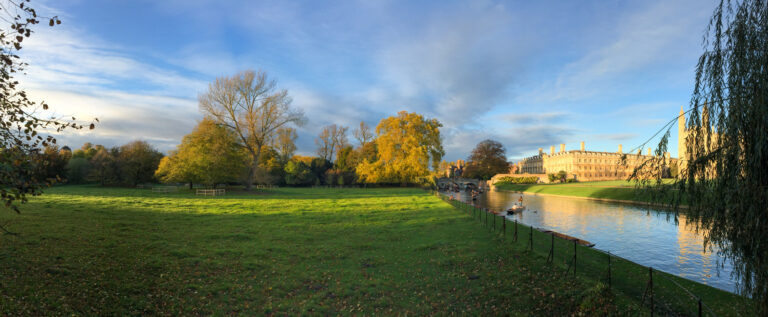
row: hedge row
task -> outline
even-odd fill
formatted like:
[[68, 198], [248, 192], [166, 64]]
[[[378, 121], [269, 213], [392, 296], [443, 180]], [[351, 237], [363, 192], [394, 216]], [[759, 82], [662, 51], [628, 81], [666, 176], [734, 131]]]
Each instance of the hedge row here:
[[500, 178], [493, 184], [495, 185], [518, 184], [534, 184], [538, 183], [539, 177], [535, 176], [521, 177], [517, 177], [505, 176]]

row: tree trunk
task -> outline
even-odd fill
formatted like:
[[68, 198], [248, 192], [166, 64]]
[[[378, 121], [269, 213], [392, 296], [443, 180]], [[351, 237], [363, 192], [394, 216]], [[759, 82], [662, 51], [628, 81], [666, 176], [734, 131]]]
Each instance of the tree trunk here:
[[245, 190], [250, 191], [252, 188], [253, 182], [254, 182], [258, 167], [258, 163], [261, 149], [259, 147], [253, 154], [253, 159], [250, 172], [246, 180], [245, 189]]

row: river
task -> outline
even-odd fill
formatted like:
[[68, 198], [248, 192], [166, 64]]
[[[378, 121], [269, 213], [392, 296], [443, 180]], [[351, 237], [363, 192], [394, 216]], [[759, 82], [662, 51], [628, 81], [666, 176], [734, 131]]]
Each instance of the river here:
[[[701, 234], [697, 234], [692, 226], [687, 224], [684, 216], [678, 216], [679, 221], [676, 225], [672, 213], [662, 210], [656, 210], [634, 205], [555, 196], [544, 196], [523, 194], [525, 212], [507, 217], [533, 227], [551, 230], [579, 238], [595, 244], [595, 248], [606, 251], [637, 263], [731, 292], [735, 292], [736, 283], [731, 277], [732, 265], [717, 254], [717, 249], [707, 251], [703, 247], [703, 239]], [[476, 204], [492, 210], [507, 210], [522, 194], [508, 191], [487, 191], [478, 197]], [[451, 193], [460, 200], [467, 201], [467, 193]], [[718, 269], [718, 260], [725, 263]]]

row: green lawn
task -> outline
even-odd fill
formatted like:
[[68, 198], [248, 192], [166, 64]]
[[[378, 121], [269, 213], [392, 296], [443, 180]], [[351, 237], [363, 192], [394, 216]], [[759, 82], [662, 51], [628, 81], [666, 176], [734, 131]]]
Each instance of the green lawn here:
[[88, 187], [55, 187], [23, 206], [21, 216], [7, 211], [0, 213], [0, 222], [19, 236], [0, 235], [0, 311], [7, 315], [92, 314], [274, 314], [399, 313], [423, 314], [462, 313], [470, 314], [561, 315], [582, 309], [631, 311], [636, 303], [623, 297], [603, 296], [593, 281], [555, 275], [541, 256], [531, 256], [522, 246], [481, 228], [471, 218], [420, 189], [281, 189], [260, 195], [246, 194], [202, 198], [186, 193], [157, 194], [147, 190]]
[[[554, 184], [509, 184], [496, 186], [497, 189], [530, 193], [592, 198], [645, 202], [651, 200], [648, 194], [635, 189], [635, 183], [622, 180], [616, 180], [612, 181], [585, 182]], [[667, 179], [663, 181], [666, 184], [672, 183], [672, 179]]]
[[[0, 213], [0, 223], [19, 235], [0, 235], [0, 311], [5, 315], [19, 315], [234, 314], [304, 315], [309, 314], [375, 314], [568, 315], [575, 312], [637, 315], [641, 310], [637, 294], [608, 290], [599, 275], [583, 274], [598, 257], [584, 252], [577, 276], [565, 274], [570, 245], [556, 246], [558, 261], [546, 263], [546, 235], [536, 232], [536, 251], [528, 251], [522, 235], [518, 242], [511, 241], [511, 228], [506, 236], [488, 229], [470, 215], [419, 189], [278, 189], [258, 194], [233, 193], [223, 197], [197, 197], [187, 192], [159, 194], [149, 190], [70, 186], [54, 188], [23, 206], [21, 216], [7, 211]], [[719, 315], [728, 315], [735, 297], [696, 283], [695, 292], [712, 295], [706, 302], [718, 306]], [[616, 276], [639, 274], [634, 267], [618, 263]], [[634, 280], [643, 288], [643, 277]]]

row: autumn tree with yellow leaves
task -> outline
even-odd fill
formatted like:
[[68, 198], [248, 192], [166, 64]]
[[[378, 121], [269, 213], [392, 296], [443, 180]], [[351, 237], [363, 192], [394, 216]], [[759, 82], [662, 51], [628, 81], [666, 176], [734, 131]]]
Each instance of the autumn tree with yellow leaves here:
[[361, 181], [369, 183], [398, 183], [404, 185], [410, 183], [418, 183], [423, 178], [429, 175], [438, 168], [440, 162], [445, 153], [443, 148], [439, 128], [443, 126], [438, 120], [426, 118], [420, 114], [401, 111], [397, 115], [386, 118], [380, 121], [376, 128], [376, 137], [374, 141], [377, 148], [376, 160], [371, 162], [363, 160], [357, 168], [357, 172]]

